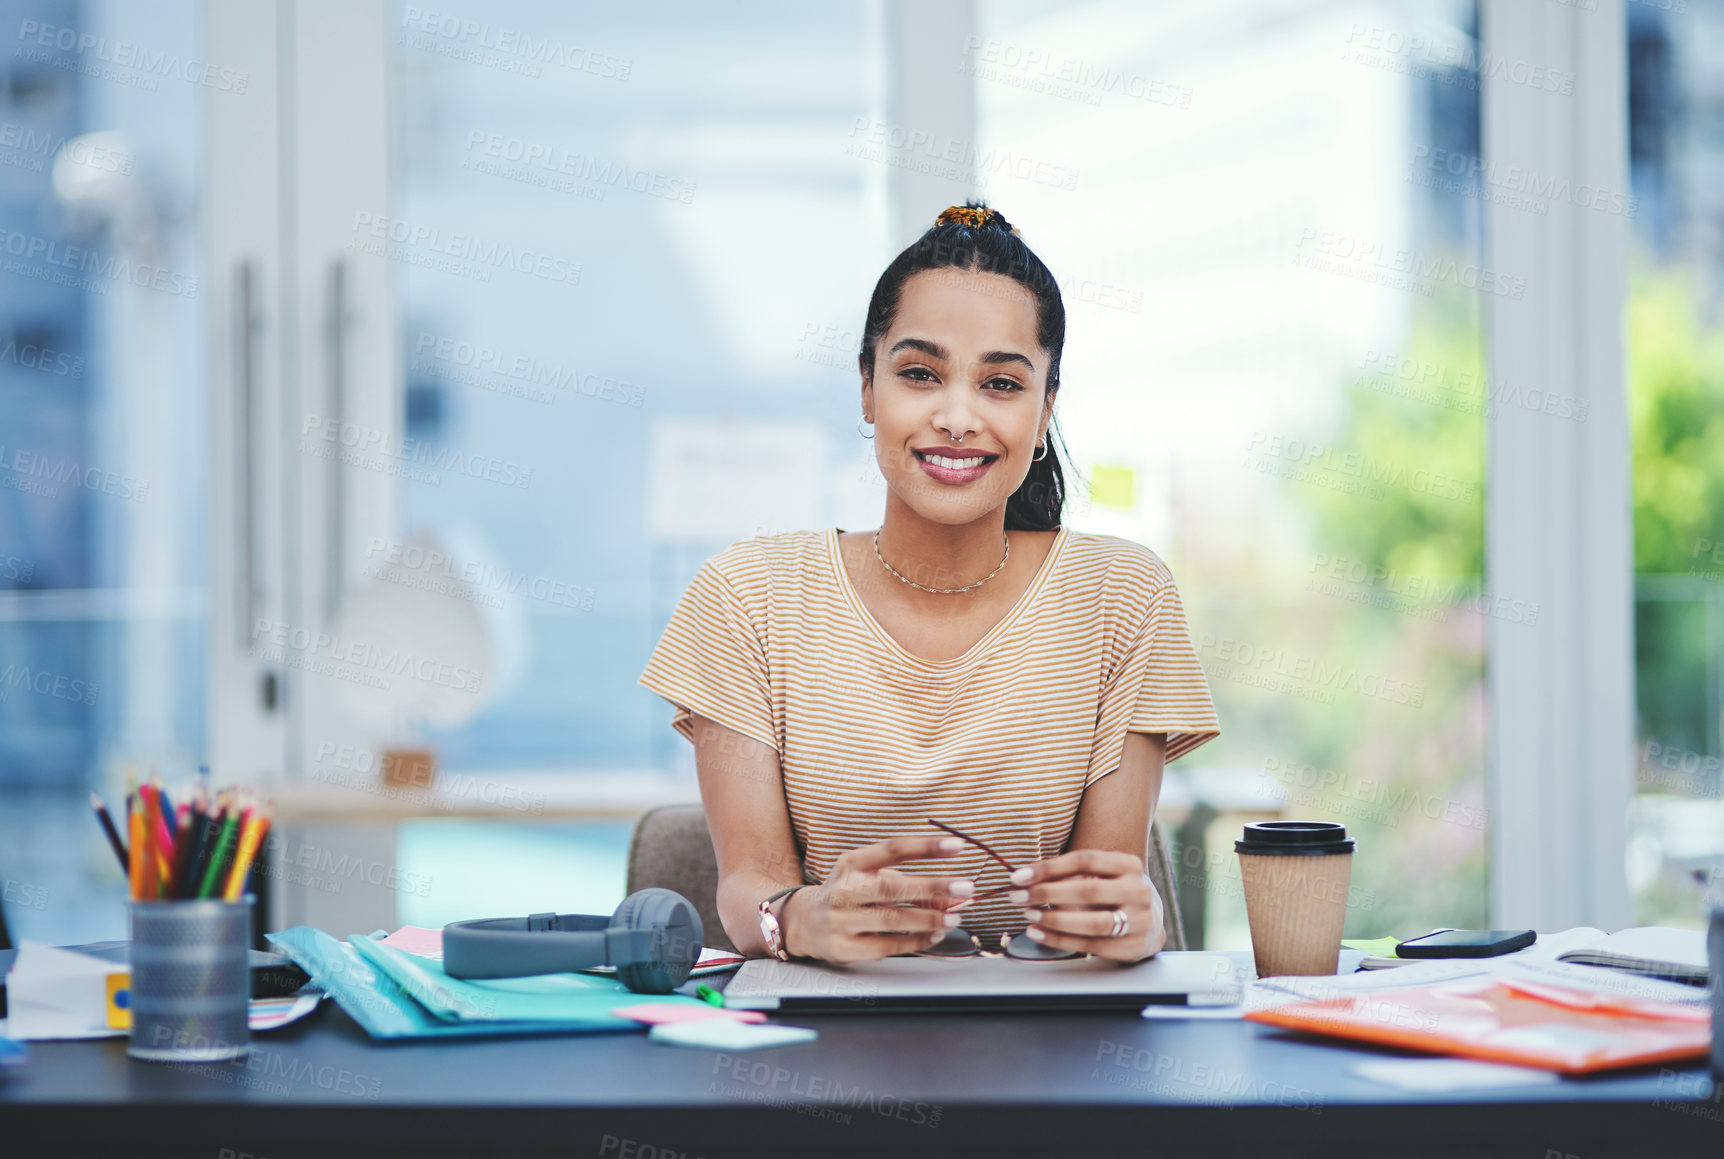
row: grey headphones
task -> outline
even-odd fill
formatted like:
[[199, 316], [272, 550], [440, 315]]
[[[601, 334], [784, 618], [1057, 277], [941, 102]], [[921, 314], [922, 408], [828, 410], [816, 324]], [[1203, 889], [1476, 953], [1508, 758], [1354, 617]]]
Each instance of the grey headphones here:
[[452, 977], [468, 979], [502, 978], [575, 971], [602, 965], [615, 966], [618, 979], [635, 993], [671, 993], [686, 981], [702, 949], [703, 929], [699, 914], [685, 897], [665, 888], [647, 888], [628, 895], [611, 916], [541, 913], [526, 917], [460, 921], [443, 927], [443, 968]]

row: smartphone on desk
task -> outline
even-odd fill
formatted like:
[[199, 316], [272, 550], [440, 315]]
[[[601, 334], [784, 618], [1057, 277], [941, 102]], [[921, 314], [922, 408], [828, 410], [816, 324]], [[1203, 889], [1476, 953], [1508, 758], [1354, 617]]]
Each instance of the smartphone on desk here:
[[1404, 959], [1476, 958], [1493, 957], [1517, 951], [1532, 945], [1536, 939], [1535, 930], [1443, 930], [1398, 943], [1395, 955]]

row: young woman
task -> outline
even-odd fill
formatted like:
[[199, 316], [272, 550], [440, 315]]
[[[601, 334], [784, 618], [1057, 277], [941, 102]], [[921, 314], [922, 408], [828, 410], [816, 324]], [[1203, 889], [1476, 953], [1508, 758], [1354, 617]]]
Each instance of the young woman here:
[[731, 941], [746, 953], [850, 962], [951, 946], [947, 931], [960, 926], [990, 951], [1007, 936], [1027, 935], [1029, 950], [1080, 952], [1131, 963], [1158, 952], [1164, 941], [1163, 904], [1145, 872], [1146, 841], [1166, 762], [1219, 734], [1214, 709], [1170, 571], [1150, 549], [1117, 537], [1076, 532], [1062, 525], [1063, 475], [1050, 436], [1065, 330], [1064, 305], [1052, 274], [998, 212], [976, 204], [950, 208], [882, 273], [869, 305], [860, 351], [861, 407], [889, 493], [878, 531], [794, 532], [742, 540], [705, 562], [689, 586], [639, 681], [674, 704], [673, 726], [695, 744], [699, 780], [721, 872], [717, 906]]

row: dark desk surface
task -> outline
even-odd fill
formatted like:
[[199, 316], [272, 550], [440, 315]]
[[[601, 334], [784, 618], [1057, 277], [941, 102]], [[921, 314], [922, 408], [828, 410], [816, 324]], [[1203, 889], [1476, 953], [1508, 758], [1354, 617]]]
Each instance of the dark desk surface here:
[[213, 1159], [476, 1154], [591, 1156], [601, 1159], [712, 1159], [727, 1155], [1111, 1155], [1384, 1156], [1510, 1155], [1532, 1159], [1724, 1155], [1724, 1094], [1714, 1095], [1704, 1067], [1658, 1068], [1519, 1090], [1412, 1096], [1352, 1076], [1354, 1062], [1396, 1053], [1347, 1047], [1241, 1021], [1149, 1021], [1129, 1014], [887, 1016], [846, 1014], [785, 1020], [820, 1029], [816, 1043], [736, 1055], [656, 1045], [641, 1032], [428, 1043], [376, 1044], [331, 1002], [309, 1020], [254, 1039], [254, 1054], [243, 1062], [183, 1066], [130, 1062], [122, 1039], [31, 1044], [32, 1061], [0, 1075], [0, 1154], [21, 1159], [39, 1154], [168, 1155]]

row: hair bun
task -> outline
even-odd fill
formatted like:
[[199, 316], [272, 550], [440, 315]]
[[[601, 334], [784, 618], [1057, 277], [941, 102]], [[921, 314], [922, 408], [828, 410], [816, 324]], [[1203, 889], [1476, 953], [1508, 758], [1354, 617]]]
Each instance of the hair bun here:
[[1017, 232], [1000, 212], [980, 202], [970, 202], [962, 206], [949, 206], [936, 217], [935, 226], [958, 224], [972, 229], [995, 228], [1016, 236]]

